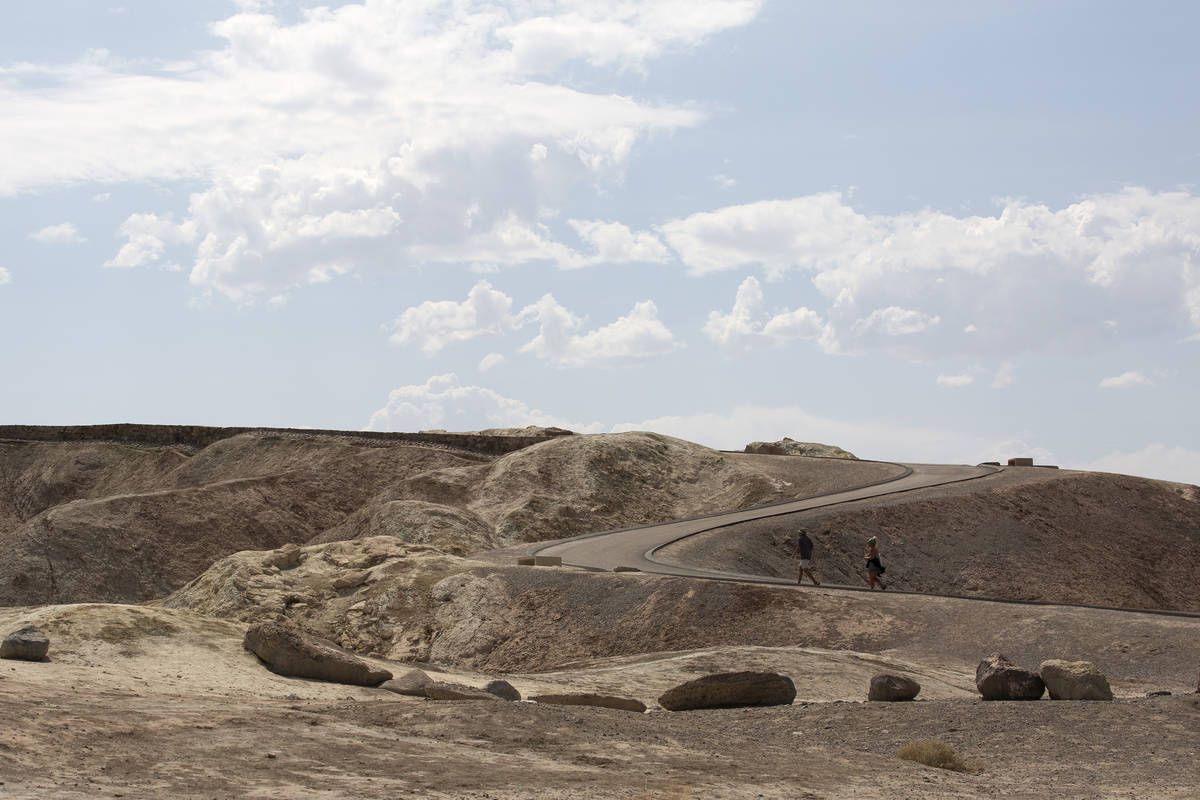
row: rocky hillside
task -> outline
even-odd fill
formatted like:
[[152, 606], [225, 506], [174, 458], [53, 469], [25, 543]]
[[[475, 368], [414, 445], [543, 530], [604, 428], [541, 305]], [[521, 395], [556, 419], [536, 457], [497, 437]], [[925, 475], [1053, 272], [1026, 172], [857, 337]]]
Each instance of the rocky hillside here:
[[[202, 447], [186, 444], [0, 440], [0, 606], [92, 601], [139, 602], [167, 595], [230, 553], [385, 535], [456, 554], [745, 506], [878, 479], [895, 469], [886, 465], [853, 466], [800, 459], [782, 466], [769, 458], [722, 453], [684, 441], [649, 433], [577, 436], [552, 431], [553, 438], [498, 456], [409, 441], [298, 432], [252, 431], [222, 438]], [[512, 439], [512, 432], [494, 431], [473, 436]]]
[[538, 672], [578, 662], [702, 648], [747, 645], [880, 653], [932, 663], [976, 664], [982, 654], [997, 648], [1023, 664], [1060, 656], [1094, 659], [1115, 681], [1166, 681], [1175, 689], [1193, 680], [1200, 647], [1194, 619], [1139, 614], [1133, 631], [1122, 612], [1047, 607], [1014, 609], [1011, 605], [929, 597], [804, 589], [621, 573], [600, 573], [567, 569], [486, 565], [385, 536], [346, 542], [234, 554], [159, 604], [246, 623], [285, 617], [356, 652], [393, 660], [418, 661], [503, 672]]
[[657, 554], [667, 560], [722, 569], [735, 562], [741, 571], [784, 577], [797, 574], [789, 542], [799, 527], [807, 528], [816, 545], [814, 568], [820, 581], [865, 586], [862, 555], [867, 537], [878, 536], [889, 588], [907, 591], [1121, 607], [1200, 611], [1200, 487], [1113, 474], [1017, 468], [980, 480], [742, 524], [688, 539]]

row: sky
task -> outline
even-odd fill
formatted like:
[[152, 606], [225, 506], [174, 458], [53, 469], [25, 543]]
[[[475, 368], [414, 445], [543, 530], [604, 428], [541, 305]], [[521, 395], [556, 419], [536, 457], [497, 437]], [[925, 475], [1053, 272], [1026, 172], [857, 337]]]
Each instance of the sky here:
[[1200, 48], [1200, 5], [1187, 2], [803, 2], [799, 0], [375, 0], [319, 4], [297, 0], [44, 0], [0, 7], [0, 424], [138, 423], [402, 430], [557, 425], [588, 433], [649, 429], [725, 450], [783, 437], [841, 445], [863, 458], [960, 464], [1030, 455], [1040, 463], [1200, 482]]

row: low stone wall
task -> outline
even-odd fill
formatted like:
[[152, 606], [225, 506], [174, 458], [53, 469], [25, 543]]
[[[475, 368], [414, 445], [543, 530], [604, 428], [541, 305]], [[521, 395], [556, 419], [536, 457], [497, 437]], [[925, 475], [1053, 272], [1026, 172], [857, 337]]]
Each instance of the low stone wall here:
[[281, 433], [311, 436], [338, 436], [399, 443], [428, 444], [472, 451], [490, 455], [502, 455], [557, 437], [553, 435], [519, 436], [502, 436], [461, 433], [417, 433], [245, 427], [220, 427], [134, 424], [124, 423], [101, 425], [54, 426], [0, 425], [0, 439], [53, 442], [104, 441], [157, 445], [182, 445], [203, 448], [223, 439], [245, 433]]

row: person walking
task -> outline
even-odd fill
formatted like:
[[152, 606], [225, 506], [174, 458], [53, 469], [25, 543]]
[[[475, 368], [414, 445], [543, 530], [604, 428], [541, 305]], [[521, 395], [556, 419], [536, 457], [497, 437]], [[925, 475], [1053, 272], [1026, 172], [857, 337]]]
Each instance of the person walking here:
[[813, 549], [813, 542], [805, 530], [800, 529], [797, 539], [797, 546], [793, 553], [793, 558], [800, 557], [797, 584], [801, 584], [806, 573], [813, 583], [819, 587], [820, 583], [815, 577], [811, 569], [811, 561]]
[[867, 540], [867, 550], [865, 556], [866, 567], [869, 586], [873, 590], [877, 582], [881, 591], [887, 589], [881, 577], [885, 570], [881, 562], [878, 550], [878, 545], [877, 538], [873, 536]]

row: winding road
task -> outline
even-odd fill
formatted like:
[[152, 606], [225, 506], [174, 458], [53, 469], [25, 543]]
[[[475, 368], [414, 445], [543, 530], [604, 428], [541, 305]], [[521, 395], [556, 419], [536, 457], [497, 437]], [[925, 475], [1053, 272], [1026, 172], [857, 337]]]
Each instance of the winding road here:
[[[899, 477], [834, 492], [734, 511], [625, 529], [586, 534], [543, 544], [532, 551], [537, 556], [561, 556], [564, 565], [608, 571], [624, 567], [657, 574], [759, 583], [794, 584], [790, 579], [705, 569], [667, 563], [655, 558], [655, 552], [669, 544], [693, 535], [744, 522], [928, 487], [976, 479], [993, 474], [1003, 468], [987, 466], [898, 464], [906, 470]], [[822, 584], [831, 588], [861, 589], [857, 587]]]

